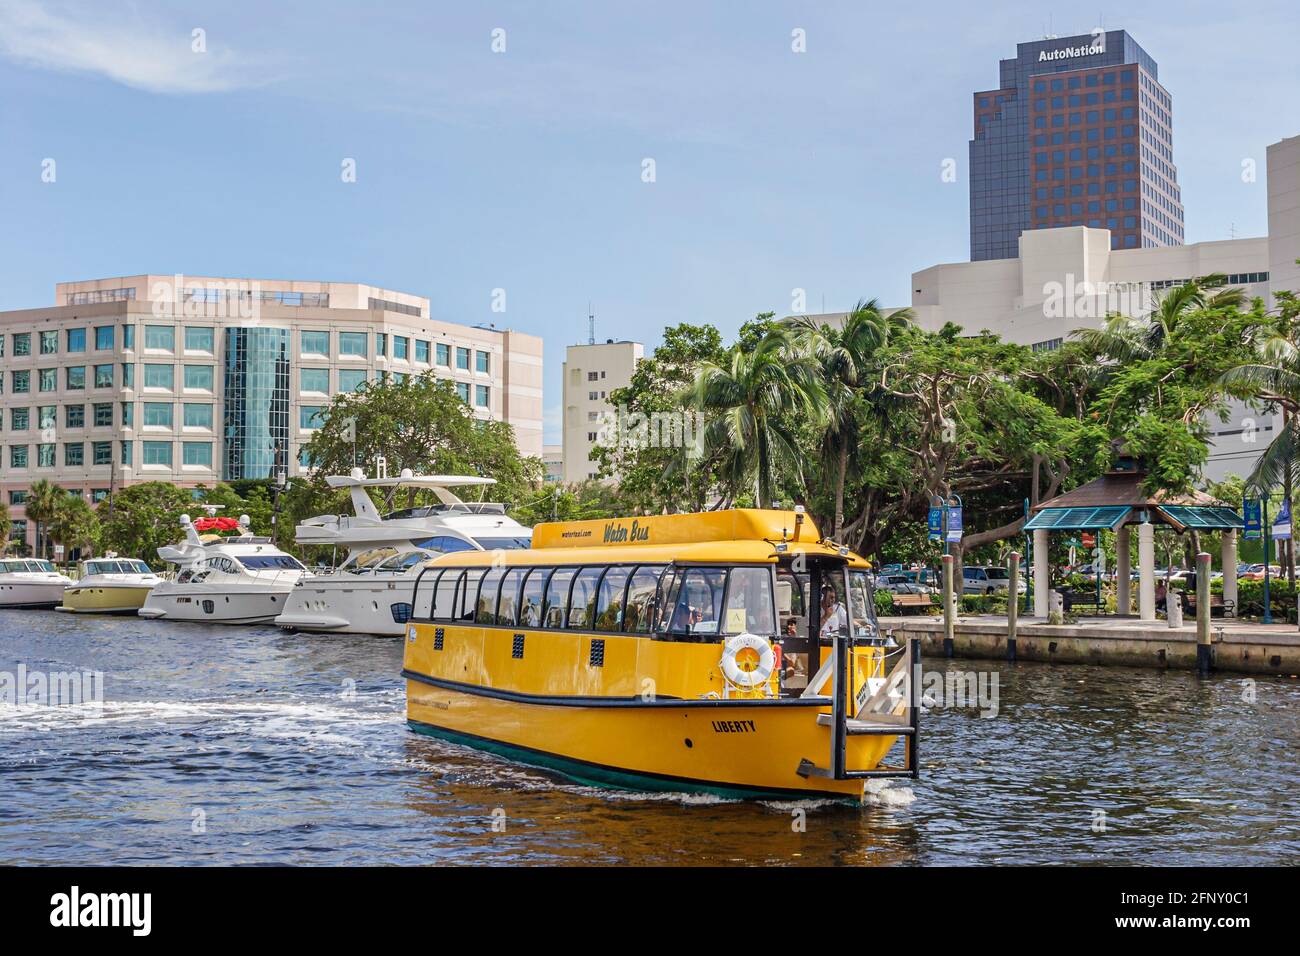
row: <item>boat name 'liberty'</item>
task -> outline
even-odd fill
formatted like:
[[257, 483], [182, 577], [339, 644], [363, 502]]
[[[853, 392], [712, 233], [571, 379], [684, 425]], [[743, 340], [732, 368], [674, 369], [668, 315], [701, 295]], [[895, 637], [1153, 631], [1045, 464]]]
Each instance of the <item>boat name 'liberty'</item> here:
[[756, 732], [755, 722], [752, 720], [733, 720], [729, 721], [712, 721], [712, 726], [715, 733], [751, 733]]

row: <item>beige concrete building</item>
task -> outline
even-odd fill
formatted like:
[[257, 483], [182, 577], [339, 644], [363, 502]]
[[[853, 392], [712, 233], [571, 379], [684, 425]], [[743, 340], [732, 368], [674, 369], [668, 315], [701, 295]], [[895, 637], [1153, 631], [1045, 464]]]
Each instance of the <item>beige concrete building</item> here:
[[299, 456], [332, 396], [378, 378], [433, 373], [451, 380], [476, 417], [509, 421], [524, 455], [542, 454], [542, 341], [514, 330], [466, 326], [430, 318], [427, 298], [356, 283], [143, 275], [57, 284], [52, 307], [0, 312], [0, 488], [14, 521], [14, 538], [31, 540], [22, 506], [30, 483], [43, 477], [96, 501], [126, 484], [158, 479], [187, 487], [224, 480], [270, 477], [277, 469], [292, 475], [306, 467]]
[[591, 449], [598, 443], [602, 429], [611, 424], [618, 413], [608, 399], [612, 392], [629, 384], [637, 362], [645, 355], [642, 343], [609, 340], [603, 343], [572, 345], [567, 348], [563, 372], [563, 431], [562, 435], [563, 481], [569, 483], [595, 478], [597, 464], [590, 460]]

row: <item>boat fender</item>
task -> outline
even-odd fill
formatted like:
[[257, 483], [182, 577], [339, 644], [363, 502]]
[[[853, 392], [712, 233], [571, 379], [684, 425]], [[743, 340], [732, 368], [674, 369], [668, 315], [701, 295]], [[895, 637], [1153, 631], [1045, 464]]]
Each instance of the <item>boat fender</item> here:
[[[775, 655], [771, 646], [767, 640], [754, 634], [743, 633], [729, 638], [725, 641], [720, 667], [728, 682], [740, 688], [752, 689], [761, 686], [769, 680], [775, 666]], [[755, 652], [758, 658], [757, 663], [750, 669], [743, 668], [738, 659], [740, 654], [745, 651]], [[745, 655], [752, 658], [753, 654]]]

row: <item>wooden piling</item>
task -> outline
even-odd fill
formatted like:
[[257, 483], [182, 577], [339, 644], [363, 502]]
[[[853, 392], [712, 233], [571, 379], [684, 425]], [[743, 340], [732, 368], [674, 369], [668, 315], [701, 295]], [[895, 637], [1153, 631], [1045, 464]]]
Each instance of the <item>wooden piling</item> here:
[[[1196, 608], [1197, 636], [1197, 668], [1200, 675], [1208, 674], [1213, 668], [1213, 654], [1210, 625], [1211, 613], [1210, 582], [1210, 566], [1211, 556], [1205, 552], [1196, 554], [1196, 586], [1197, 604]], [[1235, 569], [1225, 569], [1225, 574], [1235, 573]]]
[[953, 576], [954, 560], [952, 554], [944, 554], [942, 558], [942, 572], [944, 635], [943, 642], [944, 656], [948, 658], [953, 657], [954, 618], [955, 614], [953, 590], [954, 586]]

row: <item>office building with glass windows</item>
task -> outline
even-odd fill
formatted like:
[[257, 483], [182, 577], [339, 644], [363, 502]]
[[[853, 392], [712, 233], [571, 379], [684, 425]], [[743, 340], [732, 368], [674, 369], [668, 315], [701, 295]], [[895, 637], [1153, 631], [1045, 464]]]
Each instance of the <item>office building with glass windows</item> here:
[[225, 480], [268, 478], [281, 469], [290, 477], [308, 468], [301, 454], [334, 395], [384, 377], [431, 373], [451, 380], [476, 418], [508, 421], [524, 454], [542, 456], [542, 341], [537, 337], [510, 330], [430, 319], [427, 298], [361, 284], [143, 275], [121, 278], [59, 283], [52, 307], [0, 312], [0, 492], [10, 507], [13, 540], [32, 542], [23, 507], [31, 483], [44, 477], [95, 502], [125, 485], [157, 479], [188, 487]]
[[1000, 60], [999, 88], [974, 93], [974, 138], [969, 142], [971, 261], [1016, 258], [1021, 232], [1065, 225], [1109, 230], [1112, 249], [1134, 249], [1181, 245], [1184, 240], [1184, 217], [1172, 145], [1172, 104], [1169, 92], [1159, 84], [1157, 63], [1123, 30], [1019, 43], [1015, 58]]

